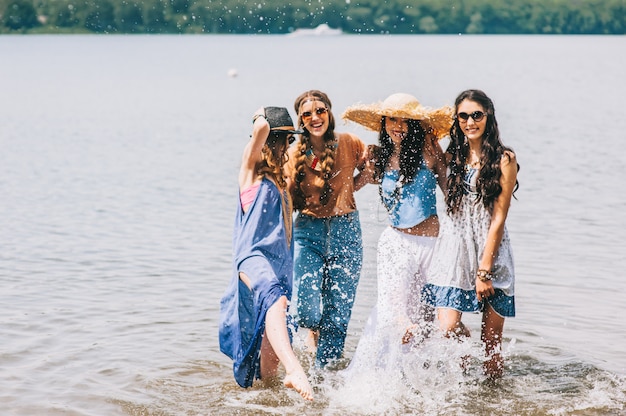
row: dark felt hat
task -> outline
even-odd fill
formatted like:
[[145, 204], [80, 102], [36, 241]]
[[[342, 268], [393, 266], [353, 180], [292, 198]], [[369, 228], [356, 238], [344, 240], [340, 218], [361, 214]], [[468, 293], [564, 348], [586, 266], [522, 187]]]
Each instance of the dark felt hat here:
[[[301, 134], [304, 132], [301, 130], [296, 130], [293, 123], [292, 119], [289, 114], [288, 110], [284, 107], [265, 107], [265, 116], [269, 124], [272, 131], [277, 131], [281, 133], [292, 134]], [[289, 130], [282, 129], [285, 127], [290, 127]]]

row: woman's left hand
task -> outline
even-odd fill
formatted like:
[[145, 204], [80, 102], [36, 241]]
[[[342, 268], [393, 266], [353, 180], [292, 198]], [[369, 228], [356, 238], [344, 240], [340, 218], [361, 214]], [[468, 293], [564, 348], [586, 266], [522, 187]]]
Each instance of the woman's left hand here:
[[415, 335], [415, 332], [418, 327], [415, 323], [408, 328], [406, 330], [404, 335], [402, 339], [402, 344], [406, 344], [410, 342], [411, 342]]
[[495, 290], [491, 281], [490, 280], [486, 281], [482, 281], [477, 276], [476, 281], [476, 293], [478, 301], [482, 301], [491, 296], [495, 294]]

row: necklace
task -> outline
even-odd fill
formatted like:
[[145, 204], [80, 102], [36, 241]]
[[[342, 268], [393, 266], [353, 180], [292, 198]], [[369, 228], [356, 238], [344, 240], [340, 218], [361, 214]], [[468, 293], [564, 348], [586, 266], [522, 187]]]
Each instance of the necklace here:
[[305, 154], [306, 156], [306, 162], [308, 166], [317, 171], [321, 171], [321, 165], [319, 159], [314, 153], [312, 148], [308, 148]]
[[[308, 166], [312, 169], [316, 171], [321, 172], [322, 168], [319, 158], [315, 154], [312, 147], [309, 143], [309, 146], [305, 153], [305, 161]], [[337, 148], [338, 145], [336, 137], [333, 141], [327, 142], [325, 146], [326, 150], [330, 149], [333, 153]], [[332, 164], [331, 167], [332, 170]]]
[[[472, 168], [477, 168], [479, 167], [481, 162], [480, 153], [470, 151], [468, 156], [467, 157], [467, 165], [471, 167]], [[469, 161], [473, 160], [473, 162]]]

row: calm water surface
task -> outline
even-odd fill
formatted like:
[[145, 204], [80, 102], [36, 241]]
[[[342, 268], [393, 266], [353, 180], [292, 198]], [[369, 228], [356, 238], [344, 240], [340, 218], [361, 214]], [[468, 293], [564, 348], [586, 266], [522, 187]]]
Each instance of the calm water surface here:
[[[626, 154], [622, 151], [626, 128], [623, 108], [626, 37], [341, 36], [329, 38], [269, 36], [1, 36], [0, 41], [0, 230], [0, 413], [8, 415], [120, 415], [290, 414], [626, 415], [626, 359], [624, 311], [626, 287]], [[261, 105], [291, 105], [298, 94], [313, 87], [329, 93], [337, 117], [349, 104], [379, 100], [397, 91], [413, 93], [427, 106], [450, 104], [461, 89], [482, 88], [494, 99], [503, 139], [516, 150], [521, 165], [519, 190], [509, 213], [508, 225], [516, 257], [518, 316], [505, 322], [506, 376], [495, 385], [486, 384], [475, 361], [464, 375], [449, 358], [478, 349], [478, 316], [466, 316], [475, 343], [466, 350], [435, 340], [417, 353], [405, 379], [371, 379], [344, 387], [333, 372], [316, 378], [317, 402], [304, 405], [295, 393], [282, 388], [242, 390], [233, 382], [230, 360], [220, 353], [217, 341], [218, 303], [230, 275], [231, 239], [240, 155], [249, 134], [251, 114]], [[357, 194], [364, 230], [365, 264], [347, 342], [346, 363], [350, 358], [376, 295], [375, 246], [386, 219], [372, 186]], [[339, 122], [339, 129], [354, 131], [370, 144], [377, 140], [373, 134]], [[299, 351], [308, 369], [311, 358]], [[237, 69], [238, 77], [227, 77], [229, 69]]]

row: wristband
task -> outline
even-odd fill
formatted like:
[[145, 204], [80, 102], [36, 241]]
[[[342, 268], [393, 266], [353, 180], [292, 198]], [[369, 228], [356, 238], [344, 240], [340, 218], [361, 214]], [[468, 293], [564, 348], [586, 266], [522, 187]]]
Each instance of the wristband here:
[[266, 119], [267, 120], [266, 116], [263, 114], [257, 114], [253, 116], [252, 123], [254, 124], [256, 120], [260, 117], [262, 117]]
[[493, 275], [492, 273], [488, 271], [483, 269], [479, 269], [476, 274], [477, 278], [484, 282], [489, 281], [491, 281], [493, 277]]

